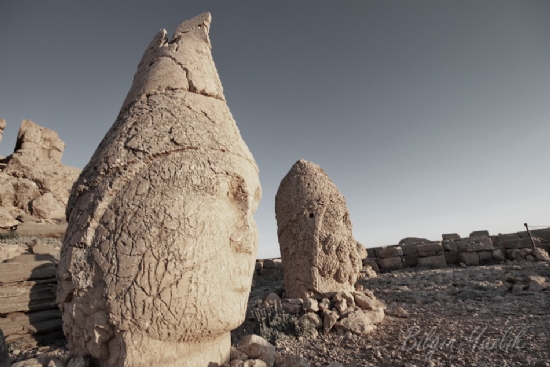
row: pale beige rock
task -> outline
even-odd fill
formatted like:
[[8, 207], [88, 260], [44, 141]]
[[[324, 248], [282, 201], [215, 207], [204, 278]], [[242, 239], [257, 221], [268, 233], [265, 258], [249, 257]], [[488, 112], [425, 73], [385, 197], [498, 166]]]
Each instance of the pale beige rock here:
[[342, 329], [353, 333], [359, 335], [365, 335], [374, 332], [374, 325], [370, 318], [362, 311], [355, 311], [349, 313], [347, 317], [335, 323], [334, 326], [337, 329]]
[[59, 284], [58, 301], [64, 315], [64, 329], [72, 353], [94, 356], [102, 367], [129, 366], [206, 366], [210, 363], [228, 363], [230, 351], [230, 332], [244, 321], [257, 249], [257, 231], [253, 216], [261, 196], [257, 166], [240, 133], [224, 100], [218, 76], [212, 60], [208, 35], [211, 14], [206, 13], [181, 24], [169, 43], [165, 31], [159, 32], [147, 49], [138, 68], [132, 87], [116, 120], [73, 187], [67, 210], [69, 225], [64, 239], [58, 271]]
[[49, 218], [65, 218], [65, 207], [60, 202], [56, 200], [49, 191], [38, 198], [34, 199], [31, 203], [31, 210], [32, 214], [44, 219]]
[[5, 120], [1, 118], [0, 119], [0, 141], [1, 143], [2, 139], [3, 132], [6, 126], [7, 125], [6, 120]]
[[304, 160], [296, 162], [281, 182], [275, 198], [275, 209], [278, 228], [278, 236], [284, 270], [284, 280], [287, 297], [307, 298], [314, 294], [345, 290], [352, 291], [361, 267], [361, 260], [358, 255], [356, 242], [352, 234], [352, 225], [344, 197], [328, 176], [319, 166]]
[[356, 242], [358, 254], [360, 259], [362, 260], [367, 258], [368, 257], [368, 253], [366, 247], [358, 241]]
[[4, 208], [0, 207], [0, 228], [4, 229], [8, 229], [19, 224], [19, 222], [13, 217], [9, 211]]
[[[80, 171], [73, 167], [66, 166], [61, 163], [61, 158], [65, 143], [60, 140], [56, 132], [45, 128], [29, 120], [23, 120], [20, 128], [14, 153], [3, 160], [6, 164], [0, 172], [0, 206], [12, 211], [15, 216], [22, 214], [28, 214], [32, 213], [31, 207], [34, 205], [44, 219], [65, 218], [65, 206], [68, 200], [70, 190]], [[45, 195], [44, 199], [37, 199]]]

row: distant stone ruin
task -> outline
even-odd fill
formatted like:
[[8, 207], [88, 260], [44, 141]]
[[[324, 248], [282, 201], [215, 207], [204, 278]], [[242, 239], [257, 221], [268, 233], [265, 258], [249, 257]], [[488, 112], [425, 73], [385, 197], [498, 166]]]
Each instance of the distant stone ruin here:
[[230, 332], [244, 321], [257, 247], [257, 230], [253, 217], [261, 196], [257, 165], [242, 138], [228, 108], [212, 57], [208, 34], [211, 18], [208, 12], [180, 24], [169, 42], [165, 29], [159, 32], [148, 47], [139, 65], [131, 88], [118, 117], [73, 187], [67, 210], [69, 225], [63, 244], [58, 272], [58, 302], [63, 312], [64, 328], [71, 353], [94, 357], [102, 367], [197, 366], [228, 362], [230, 357]]
[[[14, 153], [0, 160], [0, 207], [4, 208], [12, 217], [7, 219], [12, 222], [19, 216], [32, 215], [38, 219], [47, 220], [65, 220], [65, 207], [68, 200], [70, 189], [81, 171], [77, 168], [66, 166], [61, 163], [62, 154], [66, 144], [60, 139], [55, 131], [45, 128], [29, 120], [23, 120], [18, 135]], [[0, 136], [4, 125], [6, 120], [0, 120]], [[5, 227], [1, 222], [0, 227]]]
[[352, 291], [361, 267], [361, 261], [357, 248], [357, 244], [352, 234], [352, 225], [344, 197], [328, 176], [318, 165], [304, 160], [296, 162], [281, 182], [275, 198], [275, 209], [278, 228], [278, 235], [284, 272], [285, 285], [288, 298], [307, 298], [328, 292]]
[[442, 241], [431, 241], [426, 239], [408, 238], [403, 240], [397, 245], [372, 248], [367, 249], [370, 255], [363, 261], [364, 265], [369, 265], [376, 270], [387, 271], [410, 267], [421, 267], [442, 268], [451, 265], [460, 265], [467, 266], [487, 264], [518, 260], [547, 260], [550, 247], [550, 230], [538, 230], [532, 231], [533, 237], [532, 241], [526, 231], [508, 234], [499, 234], [495, 236], [490, 236], [488, 231], [473, 231], [469, 237], [462, 238], [457, 234], [442, 234]]

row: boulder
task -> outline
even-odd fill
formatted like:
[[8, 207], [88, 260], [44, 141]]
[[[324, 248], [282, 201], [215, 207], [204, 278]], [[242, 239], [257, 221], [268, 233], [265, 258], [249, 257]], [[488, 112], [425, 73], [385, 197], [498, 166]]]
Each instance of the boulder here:
[[491, 263], [494, 259], [493, 254], [492, 256], [492, 251], [479, 251], [477, 252], [479, 259], [479, 263], [482, 264], [486, 264]]
[[20, 222], [15, 219], [10, 213], [9, 211], [2, 207], [0, 207], [0, 229], [9, 229], [15, 226], [19, 225]]
[[357, 243], [352, 234], [352, 224], [344, 197], [328, 176], [317, 164], [303, 160], [295, 163], [281, 182], [275, 198], [275, 210], [278, 229], [278, 236], [284, 270], [284, 280], [287, 297], [300, 298], [307, 298], [315, 294], [336, 291], [352, 291], [361, 268], [361, 260], [357, 252]]
[[458, 252], [458, 248], [457, 244], [458, 243], [453, 240], [443, 240], [442, 243], [443, 248], [445, 252]]
[[401, 240], [400, 240], [399, 244], [400, 246], [405, 245], [414, 244], [429, 243], [433, 241], [424, 238], [408, 237]]
[[73, 186], [67, 209], [68, 227], [63, 242], [58, 269], [58, 298], [71, 355], [90, 355], [101, 367], [142, 366], [203, 366], [228, 362], [230, 354], [230, 332], [244, 321], [255, 264], [258, 235], [253, 216], [261, 196], [257, 166], [239, 131], [227, 105], [212, 56], [209, 35], [211, 17], [208, 12], [180, 24], [169, 41], [166, 30], [159, 31], [145, 51], [118, 117]]
[[357, 249], [358, 254], [360, 259], [362, 260], [368, 257], [368, 253], [366, 247], [362, 244], [360, 242], [356, 241]]
[[30, 206], [31, 208], [31, 213], [36, 216], [44, 219], [51, 218], [65, 218], [65, 206], [54, 198], [50, 191], [37, 198], [32, 201]]
[[365, 335], [373, 332], [375, 328], [373, 323], [364, 312], [359, 310], [359, 311], [350, 312], [347, 317], [338, 321], [334, 324], [334, 328], [352, 332], [353, 333], [359, 335]]

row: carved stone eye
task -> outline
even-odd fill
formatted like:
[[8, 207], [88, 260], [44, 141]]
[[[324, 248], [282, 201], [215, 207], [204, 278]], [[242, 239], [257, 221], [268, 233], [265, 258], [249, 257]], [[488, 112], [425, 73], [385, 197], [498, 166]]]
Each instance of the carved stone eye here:
[[314, 213], [310, 213], [309, 216], [309, 218], [314, 218]]

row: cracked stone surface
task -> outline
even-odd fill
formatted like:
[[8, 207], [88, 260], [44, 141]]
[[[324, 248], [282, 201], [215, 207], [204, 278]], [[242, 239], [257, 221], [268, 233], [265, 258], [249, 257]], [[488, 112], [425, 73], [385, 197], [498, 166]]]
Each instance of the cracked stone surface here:
[[253, 217], [261, 196], [257, 165], [242, 138], [223, 97], [223, 91], [211, 54], [208, 33], [211, 17], [207, 12], [183, 23], [177, 29], [172, 40], [168, 41], [164, 30], [159, 32], [146, 50], [135, 75], [133, 84], [117, 118], [73, 187], [67, 210], [69, 223], [58, 269], [58, 302], [63, 312], [64, 329], [72, 354], [96, 357], [101, 366], [207, 366], [209, 362], [222, 363], [228, 361], [230, 350], [230, 332], [244, 320], [257, 249], [257, 230]]
[[352, 291], [361, 268], [361, 260], [358, 253], [356, 242], [352, 234], [352, 225], [344, 197], [325, 172], [317, 164], [303, 160], [296, 162], [280, 184], [275, 201], [275, 209], [278, 228], [278, 235], [284, 271], [285, 285], [288, 298], [308, 298], [316, 294], [341, 291]]

